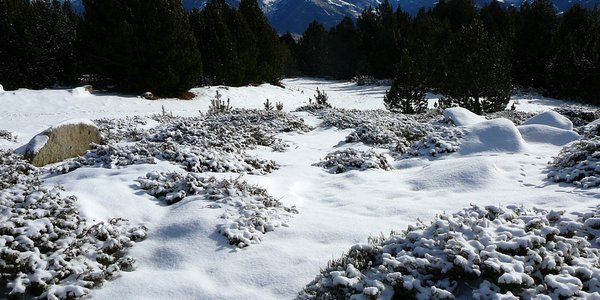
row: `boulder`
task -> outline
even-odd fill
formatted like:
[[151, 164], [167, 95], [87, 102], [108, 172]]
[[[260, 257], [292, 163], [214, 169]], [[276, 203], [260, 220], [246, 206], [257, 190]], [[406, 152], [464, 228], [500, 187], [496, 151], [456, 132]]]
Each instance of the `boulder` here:
[[82, 155], [91, 148], [92, 143], [98, 144], [102, 142], [101, 136], [97, 127], [92, 121], [86, 120], [70, 120], [56, 125], [35, 136], [22, 150], [26, 158], [30, 160], [33, 165], [40, 167], [45, 165], [62, 161], [66, 159], [76, 157]]

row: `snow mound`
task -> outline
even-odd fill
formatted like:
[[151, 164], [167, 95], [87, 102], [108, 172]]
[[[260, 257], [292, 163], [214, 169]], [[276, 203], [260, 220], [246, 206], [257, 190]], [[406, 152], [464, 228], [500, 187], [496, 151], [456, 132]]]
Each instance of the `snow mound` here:
[[93, 95], [88, 91], [89, 90], [85, 87], [79, 87], [72, 89], [72, 91], [71, 92], [73, 96], [78, 97], [88, 97]]
[[464, 108], [458, 107], [454, 107], [452, 108], [448, 108], [443, 111], [443, 114], [446, 119], [451, 121], [457, 126], [467, 126], [476, 124], [482, 122], [487, 119], [483, 116], [478, 115]]
[[460, 148], [459, 153], [463, 155], [485, 152], [497, 152], [516, 153], [525, 151], [527, 148], [527, 144], [514, 124], [510, 120], [502, 118], [491, 120], [478, 123], [469, 127]]
[[503, 178], [502, 171], [498, 169], [491, 159], [484, 157], [470, 157], [466, 158], [458, 158], [446, 161], [439, 161], [420, 170], [416, 176], [408, 181], [415, 190], [449, 190], [458, 192], [479, 189], [484, 189], [491, 184], [496, 183]]
[[398, 233], [393, 232], [388, 238], [369, 238], [369, 244], [354, 245], [344, 257], [329, 262], [319, 275], [299, 293], [298, 299], [368, 299], [372, 298], [393, 299], [454, 299], [458, 293], [465, 298], [484, 299], [555, 299], [574, 298], [597, 299], [600, 295], [599, 243], [600, 239], [600, 207], [594, 212], [582, 214], [576, 219], [564, 216], [564, 212], [549, 211], [512, 206], [506, 208], [491, 206], [483, 208], [474, 206], [452, 215], [439, 215], [429, 225], [421, 222]]
[[561, 146], [569, 143], [573, 141], [578, 140], [581, 136], [577, 133], [571, 130], [566, 130], [553, 127], [546, 125], [533, 124], [531, 125], [522, 125], [517, 127], [523, 138], [528, 142], [548, 143], [554, 145]]
[[521, 125], [529, 125], [536, 124], [545, 125], [561, 129], [568, 130], [573, 130], [573, 123], [569, 119], [554, 111], [547, 111], [530, 118]]
[[0, 92], [4, 92], [3, 84], [2, 86], [0, 83]]

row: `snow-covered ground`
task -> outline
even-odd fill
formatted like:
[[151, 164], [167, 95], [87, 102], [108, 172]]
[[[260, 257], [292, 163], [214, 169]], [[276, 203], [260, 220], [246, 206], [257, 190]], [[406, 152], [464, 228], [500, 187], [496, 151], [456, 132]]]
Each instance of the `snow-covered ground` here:
[[[280, 168], [266, 175], [242, 175], [240, 179], [266, 188], [269, 194], [287, 207], [295, 206], [298, 213], [291, 216], [285, 225], [267, 234], [260, 244], [239, 248], [230, 245], [227, 239], [216, 231], [223, 221], [224, 208], [216, 208], [206, 201], [187, 198], [168, 207], [140, 188], [137, 180], [150, 172], [182, 171], [181, 167], [165, 161], [114, 168], [83, 167], [63, 175], [48, 176], [44, 181], [47, 186], [60, 185], [65, 188], [64, 195], [76, 195], [82, 215], [99, 220], [120, 217], [148, 227], [148, 238], [132, 247], [129, 254], [137, 259], [136, 269], [106, 283], [91, 293], [94, 299], [287, 299], [295, 297], [331, 259], [339, 257], [353, 245], [366, 242], [368, 237], [403, 229], [419, 220], [427, 221], [444, 212], [455, 212], [471, 205], [520, 205], [573, 212], [589, 212], [600, 203], [598, 189], [578, 189], [571, 185], [548, 182], [545, 170], [549, 161], [563, 148], [562, 142], [572, 137], [557, 129], [517, 127], [505, 120], [486, 121], [481, 118], [469, 118], [464, 145], [458, 152], [436, 157], [395, 160], [384, 149], [376, 148], [376, 153], [384, 153], [392, 170], [373, 168], [351, 170], [339, 174], [315, 165], [332, 152], [349, 148], [365, 151], [373, 148], [361, 143], [342, 143], [353, 129], [320, 128], [321, 119], [307, 112], [292, 112], [316, 129], [306, 132], [279, 133], [277, 137], [290, 146], [282, 153], [261, 146], [246, 152], [276, 162]], [[141, 98], [85, 93], [80, 90], [0, 91], [0, 130], [10, 131], [14, 138], [0, 140], [0, 148], [16, 149], [47, 128], [68, 119], [118, 118], [166, 113], [189, 117], [206, 112], [217, 90], [236, 108], [262, 108], [267, 98], [273, 103], [282, 102], [287, 113], [307, 104], [318, 88], [326, 92], [333, 107], [362, 110], [383, 108], [384, 86], [357, 86], [352, 83], [307, 79], [288, 79], [283, 81], [284, 88], [267, 85], [237, 88], [215, 87], [193, 89], [198, 96], [192, 100], [145, 100]], [[515, 98], [517, 111], [542, 112], [563, 105], [563, 101], [526, 94]], [[209, 173], [218, 178], [239, 178], [239, 173]], [[437, 96], [430, 94], [431, 106]], [[151, 121], [145, 126], [152, 127], [157, 122]]]

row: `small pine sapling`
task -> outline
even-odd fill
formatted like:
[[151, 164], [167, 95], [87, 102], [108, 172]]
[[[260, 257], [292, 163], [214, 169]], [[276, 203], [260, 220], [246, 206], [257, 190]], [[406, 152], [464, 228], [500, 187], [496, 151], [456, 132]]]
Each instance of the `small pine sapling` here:
[[[318, 94], [314, 95], [315, 101], [317, 106], [324, 108], [331, 108], [331, 106], [328, 102], [328, 96], [324, 91], [320, 91], [317, 87], [316, 93]], [[309, 102], [312, 103], [312, 100], [310, 99], [309, 98]]]
[[221, 99], [222, 95], [217, 91], [214, 99], [211, 99], [211, 105], [208, 110], [208, 114], [220, 114], [225, 113], [231, 111], [232, 107], [230, 105], [230, 101], [229, 97], [226, 104], [225, 101]]
[[276, 108], [278, 111], [282, 111], [283, 109], [283, 103], [281, 102], [276, 102]]
[[273, 104], [269, 102], [271, 101], [267, 98], [266, 102], [264, 104], [263, 102], [265, 109], [265, 110], [269, 111], [274, 109], [273, 105], [271, 105]]

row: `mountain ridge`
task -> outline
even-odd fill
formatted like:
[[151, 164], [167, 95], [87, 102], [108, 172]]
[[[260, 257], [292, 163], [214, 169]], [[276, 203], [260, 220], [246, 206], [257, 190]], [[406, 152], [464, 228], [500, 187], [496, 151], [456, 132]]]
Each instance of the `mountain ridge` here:
[[[280, 33], [291, 32], [291, 33], [302, 34], [310, 22], [316, 20], [328, 27], [334, 26], [346, 16], [354, 18], [358, 17], [362, 11], [370, 6], [374, 7], [380, 4], [383, 0], [258, 0], [259, 4], [274, 28]], [[389, 0], [394, 8], [400, 6], [402, 10], [412, 15], [416, 14], [421, 7], [429, 8], [434, 6], [439, 0]], [[565, 11], [575, 4], [579, 3], [586, 7], [592, 7], [596, 4], [600, 4], [600, 0], [551, 0], [558, 13]], [[189, 11], [195, 8], [203, 8], [206, 4], [207, 0], [182, 0], [183, 7]], [[524, 0], [499, 0], [506, 6], [519, 6]], [[82, 0], [70, 0], [77, 11], [83, 11]], [[480, 7], [490, 2], [490, 0], [475, 0], [475, 4]], [[229, 5], [238, 6], [241, 0], [225, 0]]]

